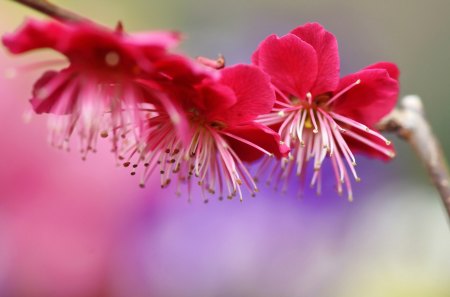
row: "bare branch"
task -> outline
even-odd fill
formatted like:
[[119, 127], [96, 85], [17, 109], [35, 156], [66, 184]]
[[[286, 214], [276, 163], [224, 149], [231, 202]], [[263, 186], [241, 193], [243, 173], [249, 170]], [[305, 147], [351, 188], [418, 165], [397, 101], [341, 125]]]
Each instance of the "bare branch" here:
[[404, 139], [412, 146], [421, 160], [425, 165], [429, 175], [440, 195], [447, 211], [448, 216], [450, 217], [450, 176], [443, 152], [440, 144], [438, 140], [435, 136], [428, 122], [425, 117], [422, 102], [419, 96], [411, 95], [403, 98], [400, 107], [396, 109], [382, 120], [378, 127], [382, 131], [392, 132]]
[[40, 12], [60, 21], [71, 22], [85, 22], [89, 20], [70, 11], [63, 8], [57, 6], [45, 0], [11, 0], [21, 4]]

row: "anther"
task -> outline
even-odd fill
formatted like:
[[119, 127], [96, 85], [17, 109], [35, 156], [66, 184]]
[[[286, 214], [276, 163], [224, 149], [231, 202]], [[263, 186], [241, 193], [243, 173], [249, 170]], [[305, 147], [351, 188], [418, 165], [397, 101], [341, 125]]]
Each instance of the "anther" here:
[[349, 193], [348, 196], [348, 201], [351, 202], [353, 201], [353, 197], [352, 193]]

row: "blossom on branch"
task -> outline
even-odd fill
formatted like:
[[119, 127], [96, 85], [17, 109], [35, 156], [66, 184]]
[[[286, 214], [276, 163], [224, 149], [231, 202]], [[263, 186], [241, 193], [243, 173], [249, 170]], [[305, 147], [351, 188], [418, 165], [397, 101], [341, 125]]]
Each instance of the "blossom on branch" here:
[[179, 42], [179, 34], [174, 32], [156, 32], [128, 34], [123, 31], [121, 24], [113, 31], [90, 22], [66, 23], [55, 21], [44, 21], [29, 19], [14, 33], [5, 35], [2, 40], [5, 46], [14, 54], [19, 54], [33, 50], [46, 48], [55, 50], [66, 57], [69, 66], [63, 69], [44, 73], [34, 86], [31, 102], [36, 113], [50, 113], [51, 143], [59, 147], [68, 147], [70, 138], [75, 130], [79, 134], [81, 142], [81, 150], [84, 155], [90, 150], [94, 150], [99, 135], [105, 137], [112, 133], [113, 150], [117, 152], [119, 140], [134, 132], [142, 126], [145, 115], [140, 108], [140, 103], [148, 101], [148, 97], [156, 96], [143, 89], [136, 79], [144, 77], [148, 80], [166, 79], [166, 75], [159, 68], [169, 68], [170, 61], [176, 60], [177, 65], [181, 64], [182, 58], [167, 51]]
[[258, 191], [257, 187], [244, 162], [252, 162], [264, 154], [271, 156], [275, 154], [280, 157], [288, 152], [288, 148], [280, 143], [279, 135], [265, 126], [253, 121], [257, 116], [270, 112], [274, 103], [275, 95], [267, 75], [254, 66], [246, 65], [236, 65], [219, 71], [220, 79], [206, 78], [196, 83], [167, 83], [164, 92], [188, 120], [183, 130], [189, 136], [187, 142], [182, 140], [169, 119], [171, 114], [159, 112], [157, 116], [148, 119], [143, 142], [130, 148], [130, 156], [124, 165], [129, 166], [132, 160], [136, 160], [132, 167], [137, 168], [142, 162], [145, 168], [141, 178], [141, 186], [157, 170], [161, 176], [161, 186], [165, 188], [176, 175], [177, 188], [183, 183], [187, 183], [189, 196], [194, 178], [201, 187], [204, 200], [208, 201], [205, 195], [205, 190], [212, 194], [218, 194], [221, 200], [225, 195], [230, 199], [236, 196], [243, 200], [242, 185], [253, 195]]
[[[319, 193], [321, 186], [321, 165], [327, 157], [330, 159], [336, 180], [337, 191], [342, 194], [344, 185], [350, 201], [352, 197], [351, 177], [357, 181], [361, 180], [355, 171], [356, 162], [353, 152], [361, 152], [376, 157], [387, 159], [394, 157], [394, 150], [389, 141], [373, 128], [377, 122], [394, 108], [399, 91], [398, 78], [399, 72], [395, 64], [383, 62], [367, 67], [358, 72], [340, 78], [339, 71], [340, 65], [336, 38], [316, 22], [299, 27], [282, 37], [274, 35], [267, 37], [259, 46], [252, 57], [253, 63], [269, 75], [276, 91], [277, 97], [275, 105], [271, 113], [259, 117], [258, 122], [272, 127], [279, 132], [283, 141], [292, 149], [289, 158], [282, 159], [282, 170], [278, 170], [278, 181], [284, 180], [284, 187], [288, 186], [286, 181], [293, 172], [304, 177], [306, 163], [312, 159], [314, 167], [311, 186], [316, 185]], [[265, 161], [261, 168], [265, 168], [269, 161]]]

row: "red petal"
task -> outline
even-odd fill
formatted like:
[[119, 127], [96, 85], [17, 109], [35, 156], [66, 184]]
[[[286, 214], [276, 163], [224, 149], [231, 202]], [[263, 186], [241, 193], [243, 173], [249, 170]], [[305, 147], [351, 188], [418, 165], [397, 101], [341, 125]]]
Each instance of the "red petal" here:
[[171, 54], [166, 56], [162, 57], [155, 61], [154, 68], [166, 78], [170, 78], [170, 80], [180, 84], [184, 84], [191, 85], [196, 84], [206, 78], [212, 79], [212, 80], [216, 79], [217, 80], [219, 76], [217, 71], [208, 67], [206, 67], [195, 61], [191, 60], [184, 56], [180, 55]]
[[309, 23], [294, 29], [291, 33], [299, 37], [304, 41], [311, 45], [316, 51], [318, 63], [318, 67], [317, 78], [310, 92], [314, 96], [330, 92], [335, 90], [339, 82], [340, 60], [339, 61], [338, 44], [334, 35], [327, 31], [318, 23]]
[[396, 80], [398, 80], [400, 72], [396, 64], [388, 62], [380, 62], [373, 64], [366, 67], [363, 69], [384, 69], [389, 73], [390, 77]]
[[181, 38], [181, 34], [179, 32], [165, 31], [153, 31], [151, 32], [144, 32], [134, 33], [129, 35], [125, 35], [124, 38], [126, 42], [137, 46], [154, 46], [166, 48], [171, 48], [177, 46]]
[[60, 22], [54, 21], [44, 21], [29, 19], [18, 29], [13, 33], [4, 35], [2, 39], [3, 44], [12, 52], [16, 54], [39, 48], [49, 48], [58, 49], [62, 39], [70, 34], [70, 27]]
[[[263, 125], [256, 123], [250, 123], [242, 126], [237, 126], [230, 129], [226, 129], [225, 132], [235, 135], [248, 141], [262, 148], [278, 157], [286, 156], [290, 149], [285, 145], [280, 143], [280, 136], [273, 130]], [[242, 161], [248, 162], [252, 162], [257, 160], [265, 154], [259, 150], [247, 144], [233, 138], [226, 136], [228, 143], [231, 147], [238, 155]]]
[[318, 66], [316, 53], [313, 47], [296, 36], [292, 34], [288, 34], [280, 38], [275, 35], [270, 36], [262, 42], [253, 58], [261, 69], [270, 75], [273, 83], [279, 90], [286, 92], [300, 98], [305, 98], [306, 93], [310, 92], [313, 85], [317, 77]]
[[393, 109], [396, 104], [399, 90], [399, 86], [397, 80], [391, 78], [387, 70], [381, 69], [365, 69], [347, 76], [341, 79], [336, 93], [359, 80], [361, 82], [349, 90], [336, 100], [333, 107], [333, 111], [339, 114], [350, 118], [366, 125], [372, 127], [384, 116], [388, 114]]
[[201, 94], [201, 100], [196, 100], [195, 104], [200, 108], [207, 114], [209, 119], [214, 119], [221, 115], [226, 109], [230, 108], [237, 103], [237, 99], [234, 91], [228, 86], [216, 83], [204, 86], [199, 90]]
[[232, 67], [226, 68], [221, 71], [222, 76], [220, 82], [234, 91], [235, 96], [237, 100], [235, 104], [226, 110], [217, 110], [213, 117], [208, 115], [208, 118], [224, 122], [229, 126], [233, 126], [254, 120], [258, 115], [270, 112], [273, 106], [275, 99], [275, 95], [270, 83], [269, 77], [255, 66], [241, 64]]

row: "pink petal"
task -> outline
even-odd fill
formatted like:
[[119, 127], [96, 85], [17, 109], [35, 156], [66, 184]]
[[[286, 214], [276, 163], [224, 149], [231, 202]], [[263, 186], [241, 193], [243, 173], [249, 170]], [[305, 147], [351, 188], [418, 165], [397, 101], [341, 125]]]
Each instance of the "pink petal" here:
[[387, 70], [381, 69], [365, 69], [353, 74], [351, 74], [341, 79], [336, 93], [360, 79], [360, 83], [349, 90], [334, 102], [333, 111], [339, 114], [353, 119], [372, 128], [381, 118], [389, 113], [393, 109], [396, 104], [399, 90], [399, 86], [397, 80], [391, 78]]
[[337, 40], [333, 34], [327, 31], [318, 23], [308, 23], [293, 30], [291, 33], [299, 37], [314, 48], [316, 52], [318, 61], [318, 69], [317, 78], [310, 92], [315, 96], [329, 92], [334, 91], [339, 83], [340, 59], [339, 60], [338, 45]]
[[[224, 130], [228, 133], [235, 135], [248, 141], [262, 148], [278, 157], [287, 156], [289, 149], [286, 145], [280, 143], [281, 138], [275, 131], [263, 125], [254, 122]], [[238, 155], [242, 161], [249, 162], [253, 162], [262, 157], [264, 153], [257, 149], [247, 144], [230, 137], [225, 136], [229, 145]]]
[[61, 115], [73, 113], [78, 90], [76, 81], [73, 83], [74, 76], [71, 70], [67, 69], [59, 72], [51, 71], [45, 72], [36, 82], [33, 87], [33, 96], [30, 100], [31, 103], [35, 112], [39, 114], [44, 113], [49, 113]]
[[213, 116], [208, 116], [208, 118], [223, 122], [230, 126], [251, 121], [259, 115], [270, 112], [273, 106], [275, 99], [275, 95], [270, 83], [269, 77], [255, 66], [241, 64], [221, 70], [222, 77], [219, 82], [233, 90], [236, 99], [236, 104], [225, 110], [216, 110]]
[[305, 98], [306, 93], [310, 92], [317, 77], [318, 66], [316, 53], [313, 47], [296, 36], [292, 34], [288, 34], [280, 38], [275, 35], [269, 36], [260, 44], [256, 54], [254, 54], [253, 60], [257, 62], [259, 67], [264, 71], [270, 75], [273, 83], [279, 90], [286, 92], [300, 98]]
[[124, 41], [130, 44], [138, 46], [154, 46], [166, 48], [171, 48], [177, 46], [181, 39], [181, 35], [179, 32], [169, 31], [153, 31], [151, 32], [142, 32], [130, 34], [124, 36]]

